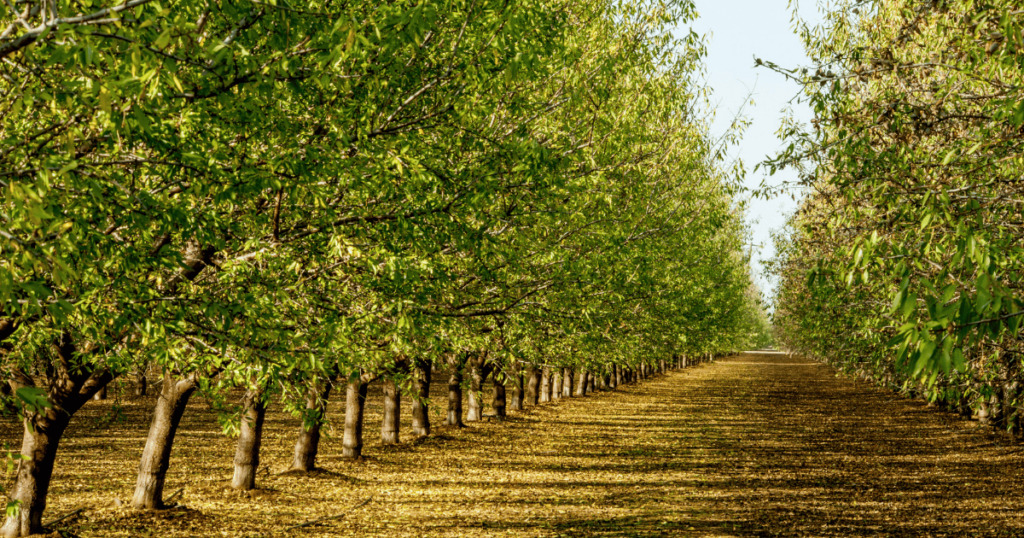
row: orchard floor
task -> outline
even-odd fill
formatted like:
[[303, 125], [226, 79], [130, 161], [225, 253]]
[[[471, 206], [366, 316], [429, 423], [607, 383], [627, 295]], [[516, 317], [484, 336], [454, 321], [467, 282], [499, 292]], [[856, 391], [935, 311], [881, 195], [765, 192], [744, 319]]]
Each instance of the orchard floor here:
[[[288, 463], [298, 421], [279, 412], [269, 415], [263, 453], [271, 473], [260, 476], [261, 490], [243, 496], [227, 489], [234, 444], [223, 436], [209, 405], [196, 397], [179, 432], [168, 479], [167, 494], [183, 488], [182, 507], [160, 512], [140, 512], [114, 507], [114, 498], [129, 499], [153, 399], [122, 399], [122, 421], [107, 425], [115, 400], [89, 403], [63, 443], [45, 521], [79, 507], [86, 511], [54, 527], [77, 536], [244, 537], [269, 536], [652, 536], [735, 537], [802, 536], [855, 537], [1024, 536], [1024, 455], [1020, 446], [986, 428], [864, 384], [838, 377], [827, 367], [779, 354], [744, 354], [581, 399], [561, 400], [516, 414], [503, 424], [475, 423], [462, 430], [441, 430], [423, 441], [385, 448], [376, 441], [380, 407], [376, 397], [367, 411], [365, 461], [350, 463], [340, 459], [340, 430], [324, 441], [320, 461], [325, 470], [306, 476], [278, 475]], [[14, 446], [16, 425], [0, 422], [0, 439]], [[339, 513], [345, 517], [286, 532], [290, 526]], [[340, 405], [333, 402], [329, 416], [340, 423]]]

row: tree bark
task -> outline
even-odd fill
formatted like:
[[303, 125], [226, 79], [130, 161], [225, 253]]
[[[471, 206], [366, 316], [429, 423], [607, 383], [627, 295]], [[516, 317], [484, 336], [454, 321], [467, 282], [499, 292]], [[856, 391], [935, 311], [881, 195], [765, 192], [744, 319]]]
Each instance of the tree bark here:
[[562, 396], [567, 398], [572, 396], [573, 376], [573, 372], [571, 368], [565, 367], [563, 370], [562, 388], [563, 386]]
[[321, 435], [321, 428], [327, 409], [327, 403], [333, 384], [337, 379], [337, 375], [333, 375], [326, 383], [316, 382], [307, 395], [306, 410], [293, 453], [293, 460], [289, 470], [309, 472], [315, 469]]
[[148, 391], [148, 379], [145, 374], [145, 370], [143, 369], [136, 374], [135, 390], [134, 392], [135, 396], [140, 397], [146, 396]]
[[46, 501], [60, 439], [69, 423], [71, 414], [62, 409], [47, 409], [46, 413], [25, 421], [21, 454], [29, 458], [20, 461], [15, 485], [9, 493], [10, 499], [20, 501], [20, 512], [14, 517], [8, 517], [0, 533], [5, 538], [14, 538], [43, 532], [41, 518], [46, 506]]
[[198, 374], [192, 374], [179, 380], [169, 371], [164, 373], [161, 388], [161, 392], [156, 404], [145, 446], [141, 457], [132, 504], [135, 509], [164, 509], [162, 495], [176, 432], [190, 397], [198, 387]]
[[533, 365], [530, 365], [526, 370], [526, 374], [528, 383], [526, 391], [526, 399], [529, 404], [535, 406], [539, 404], [539, 387], [541, 375], [540, 369]]
[[467, 363], [470, 379], [470, 389], [467, 396], [468, 406], [466, 417], [466, 421], [477, 421], [481, 420], [482, 414], [483, 400], [482, 387], [487, 378], [491, 374], [492, 366], [490, 363], [485, 361], [485, 355], [481, 355], [472, 359]]
[[599, 380], [600, 384], [600, 390], [611, 390], [612, 386], [611, 375], [606, 372], [601, 375]]
[[506, 407], [506, 390], [502, 380], [500, 380], [495, 376], [493, 384], [493, 393], [492, 406], [494, 410], [496, 419], [499, 421], [503, 421], [507, 416]]
[[344, 432], [343, 437], [342, 458], [353, 460], [360, 459], [363, 446], [363, 434], [365, 403], [368, 389], [368, 383], [373, 379], [370, 375], [359, 371], [355, 376], [349, 378], [346, 393], [346, 402]]
[[411, 405], [413, 435], [420, 437], [430, 435], [431, 427], [429, 417], [429, 396], [432, 368], [432, 363], [426, 359], [420, 358], [415, 361], [413, 388], [413, 398]]
[[465, 354], [459, 353], [453, 353], [449, 359], [448, 406], [448, 411], [446, 421], [446, 425], [457, 427], [464, 427], [463, 418], [462, 398], [463, 396], [462, 392], [463, 370], [466, 360]]
[[547, 365], [542, 368], [539, 385], [540, 390], [539, 399], [539, 403], [546, 403], [551, 401], [552, 384], [551, 383], [551, 370]]
[[554, 368], [551, 373], [551, 400], [561, 399], [563, 390], [562, 385], [563, 376], [561, 368]]
[[482, 383], [479, 367], [473, 359], [467, 362], [466, 368], [470, 383], [470, 386], [467, 395], [466, 422], [478, 422], [481, 418], [481, 409], [482, 401], [480, 390]]
[[384, 445], [400, 443], [400, 427], [401, 391], [397, 383], [394, 379], [385, 379], [383, 383], [383, 417], [381, 431], [381, 440]]
[[587, 373], [585, 369], [580, 369], [576, 374], [577, 379], [575, 396], [582, 397], [586, 395], [587, 383]]
[[591, 370], [587, 370], [586, 375], [587, 373], [587, 393], [591, 393], [595, 392], [595, 373]]
[[240, 490], [251, 490], [256, 488], [256, 475], [259, 469], [261, 440], [266, 411], [266, 405], [263, 399], [262, 391], [255, 389], [250, 389], [245, 394], [242, 404], [242, 416], [234, 460], [234, 472], [231, 487]]
[[1017, 412], [1019, 406], [1012, 406], [1013, 403], [1019, 401], [1019, 384], [1015, 381], [1004, 381], [1003, 386], [1003, 393], [1005, 404], [1005, 408], [1004, 412], [1006, 429], [1011, 435], [1015, 436], [1020, 433], [1020, 418]]
[[513, 363], [512, 371], [513, 391], [511, 402], [509, 404], [509, 408], [512, 410], [519, 411], [523, 410], [525, 401], [524, 378], [521, 368], [517, 363]]
[[94, 394], [93, 399], [94, 400], [106, 400], [107, 398], [107, 386], [105, 386], [102, 388]]

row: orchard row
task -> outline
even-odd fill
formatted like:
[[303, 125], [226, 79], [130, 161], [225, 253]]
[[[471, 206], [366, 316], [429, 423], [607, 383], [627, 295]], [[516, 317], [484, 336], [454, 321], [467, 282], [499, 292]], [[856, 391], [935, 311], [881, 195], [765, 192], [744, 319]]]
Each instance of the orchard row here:
[[1019, 430], [1024, 395], [1020, 328], [1024, 313], [1024, 223], [1021, 218], [1024, 189], [1024, 17], [1018, 2], [957, 0], [920, 1], [888, 0], [840, 3], [819, 29], [805, 29], [804, 38], [816, 65], [808, 69], [782, 72], [801, 81], [817, 114], [809, 130], [789, 129], [790, 147], [771, 166], [797, 166], [807, 192], [787, 234], [780, 236], [781, 251], [772, 268], [781, 283], [774, 317], [777, 335], [788, 348], [829, 360], [852, 373], [1012, 431]]
[[[724, 147], [708, 136], [700, 77], [703, 43], [693, 33], [677, 39], [674, 28], [694, 16], [692, 3], [590, 0], [331, 2], [160, 0], [27, 2], [0, 5], [0, 237], [0, 365], [8, 404], [25, 422], [3, 537], [38, 532], [61, 437], [78, 409], [115, 379], [154, 370], [163, 377], [133, 505], [158, 509], [176, 425], [191, 393], [224, 394], [244, 388], [246, 414], [276, 397], [303, 418], [308, 437], [316, 436], [327, 389], [339, 379], [357, 401], [374, 378], [422, 403], [424, 371], [492, 368], [505, 381], [534, 366], [600, 373], [635, 371], [661, 357], [696, 356], [753, 345], [765, 339], [767, 321], [749, 277], [742, 204], [735, 200], [738, 172], [723, 164]], [[234, 417], [224, 428], [243, 433], [258, 421]], [[360, 446], [356, 433], [346, 452], [358, 458]]]

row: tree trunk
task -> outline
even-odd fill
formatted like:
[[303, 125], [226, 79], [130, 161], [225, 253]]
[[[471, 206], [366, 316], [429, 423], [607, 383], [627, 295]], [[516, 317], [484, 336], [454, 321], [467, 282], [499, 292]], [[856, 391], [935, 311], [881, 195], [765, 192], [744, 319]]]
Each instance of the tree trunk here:
[[134, 392], [135, 396], [140, 397], [146, 396], [148, 391], [148, 378], [146, 377], [145, 370], [141, 370], [136, 376], [135, 390]]
[[372, 378], [368, 375], [361, 372], [348, 380], [346, 395], [346, 403], [342, 455], [344, 459], [355, 460], [361, 458], [361, 453], [363, 446], [363, 432], [365, 404], [369, 382]]
[[1002, 392], [998, 386], [994, 386], [993, 389], [989, 404], [990, 420], [993, 425], [1001, 427], [1004, 425], [1004, 418], [1002, 396]]
[[660, 373], [662, 374], [666, 374], [668, 370], [667, 364], [665, 360], [661, 360], [659, 361], [660, 367]]
[[333, 375], [327, 383], [314, 383], [307, 396], [306, 408], [293, 455], [293, 461], [289, 470], [309, 472], [314, 470], [321, 436], [321, 427], [326, 413], [328, 400], [333, 384], [338, 375]]
[[622, 374], [620, 365], [613, 364], [611, 374], [611, 385], [614, 390], [616, 388], [622, 384]]
[[587, 372], [587, 393], [591, 393], [595, 392], [595, 373], [589, 369]]
[[429, 360], [420, 358], [416, 360], [415, 365], [413, 387], [414, 396], [411, 405], [413, 435], [420, 437], [430, 435], [429, 404], [429, 393], [431, 378], [432, 364]]
[[[23, 409], [23, 441], [14, 484], [7, 492], [9, 502], [19, 502], [18, 514], [6, 518], [0, 530], [0, 536], [7, 538], [20, 537], [42, 532], [41, 518], [45, 510], [48, 492], [54, 469], [59, 443], [73, 415], [100, 390], [115, 378], [107, 368], [91, 368], [86, 364], [77, 367], [73, 357], [80, 352], [69, 334], [64, 333], [53, 344], [58, 359], [54, 368], [47, 371], [46, 397], [51, 407], [39, 410]], [[6, 373], [11, 376], [10, 386], [11, 392], [24, 387], [35, 387], [32, 377], [18, 367], [10, 367]], [[18, 327], [16, 322], [0, 319], [0, 342], [9, 338]]]
[[519, 366], [514, 366], [513, 374], [512, 378], [513, 382], [513, 392], [511, 401], [508, 407], [512, 410], [519, 411], [523, 410], [524, 406], [525, 393], [524, 388], [524, 377]]
[[493, 395], [492, 406], [494, 410], [496, 419], [499, 421], [503, 421], [507, 416], [506, 409], [506, 390], [502, 380], [498, 380], [497, 375], [494, 379], [493, 388]]
[[394, 379], [385, 379], [383, 383], [383, 417], [381, 431], [381, 438], [382, 444], [398, 444], [400, 441], [400, 406], [401, 391], [397, 383]]
[[231, 485], [233, 489], [246, 490], [256, 489], [256, 475], [259, 469], [261, 440], [266, 411], [266, 406], [260, 390], [250, 390], [245, 393], [242, 405], [242, 417], [234, 460], [234, 473]]
[[611, 390], [612, 386], [611, 375], [606, 372], [600, 376], [600, 390]]
[[93, 400], [106, 400], [107, 398], [107, 386], [104, 386], [104, 387], [95, 393], [93, 397]]
[[526, 374], [528, 383], [526, 393], [527, 402], [531, 405], [536, 406], [539, 402], [539, 387], [541, 375], [541, 370], [532, 365], [527, 368]]
[[457, 427], [464, 427], [463, 418], [462, 395], [463, 368], [466, 361], [464, 354], [455, 352], [449, 360], [448, 405], [448, 411], [446, 421], [446, 425]]
[[7, 518], [0, 532], [4, 538], [11, 538], [30, 535], [43, 532], [41, 518], [46, 506], [46, 500], [55, 462], [59, 442], [70, 420], [70, 414], [61, 412], [54, 413], [52, 409], [47, 409], [48, 413], [31, 421], [25, 421], [21, 454], [29, 458], [19, 462], [17, 477], [13, 489], [8, 493], [10, 500], [20, 501], [20, 509], [17, 516]]
[[484, 356], [482, 355], [468, 362], [467, 366], [469, 370], [470, 382], [470, 389], [468, 395], [468, 405], [466, 421], [477, 421], [481, 420], [482, 414], [483, 400], [482, 387], [487, 378], [490, 374], [492, 367], [489, 363], [484, 363]]
[[586, 370], [581, 369], [576, 373], [577, 381], [575, 396], [581, 397], [586, 395], [587, 381], [587, 375]]
[[4, 381], [0, 381], [0, 415], [8, 415], [12, 416], [17, 413], [17, 409], [15, 406], [14, 391], [9, 382]]
[[1018, 381], [1004, 381], [1003, 388], [1003, 392], [1005, 404], [1004, 412], [1006, 429], [1010, 434], [1015, 436], [1020, 433], [1020, 418], [1018, 412], [1019, 407], [1012, 404], [1019, 401], [1020, 394]]
[[162, 495], [176, 432], [185, 409], [190, 398], [198, 386], [198, 376], [194, 374], [179, 380], [170, 372], [164, 372], [160, 395], [156, 403], [148, 435], [139, 466], [138, 475], [131, 506], [137, 509], [164, 509]]
[[539, 403], [546, 403], [551, 401], [551, 372], [549, 366], [544, 366], [541, 373], [539, 385], [540, 392], [539, 395]]
[[553, 401], [561, 398], [563, 389], [562, 384], [563, 376], [561, 368], [554, 368], [551, 373], [551, 397]]
[[573, 376], [573, 372], [571, 368], [565, 367], [563, 369], [563, 373], [562, 388], [563, 386], [562, 396], [567, 398], [572, 396]]

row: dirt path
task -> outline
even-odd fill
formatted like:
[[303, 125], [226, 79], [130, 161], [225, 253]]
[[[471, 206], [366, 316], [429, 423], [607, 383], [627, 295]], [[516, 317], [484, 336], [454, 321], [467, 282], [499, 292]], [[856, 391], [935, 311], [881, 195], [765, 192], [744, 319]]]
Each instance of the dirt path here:
[[[128, 499], [146, 427], [148, 405], [124, 403], [124, 421], [108, 427], [97, 422], [107, 404], [96, 403], [64, 443], [47, 519], [83, 505], [90, 510], [60, 527], [82, 536], [731, 536], [1024, 536], [1024, 455], [1019, 447], [1004, 444], [1000, 437], [918, 403], [835, 376], [823, 366], [780, 355], [749, 354], [678, 372], [612, 393], [556, 402], [519, 414], [503, 425], [485, 424], [444, 432], [418, 444], [382, 447], [375, 440], [379, 418], [375, 405], [368, 409], [364, 463], [342, 462], [338, 435], [325, 441], [320, 462], [328, 470], [310, 477], [260, 476], [262, 491], [241, 496], [227, 489], [233, 443], [219, 434], [215, 419], [202, 403], [192, 406], [175, 449], [167, 492], [183, 487], [184, 509], [147, 514], [113, 507], [112, 498]], [[297, 421], [277, 412], [269, 417], [263, 458], [274, 473], [286, 467]], [[284, 527], [343, 512], [371, 497], [372, 501], [337, 520], [285, 533]]]
[[[650, 387], [669, 391], [665, 396], [676, 401], [684, 414], [706, 418], [703, 450], [694, 443], [678, 455], [699, 454], [707, 456], [703, 507], [702, 536], [1024, 536], [1024, 456], [1020, 446], [1009, 445], [1006, 438], [952, 415], [845, 378], [837, 378], [829, 368], [783, 355], [750, 354], [724, 359], [704, 369], [679, 374], [687, 380], [679, 385]], [[679, 435], [692, 437], [701, 426], [686, 423]]]

